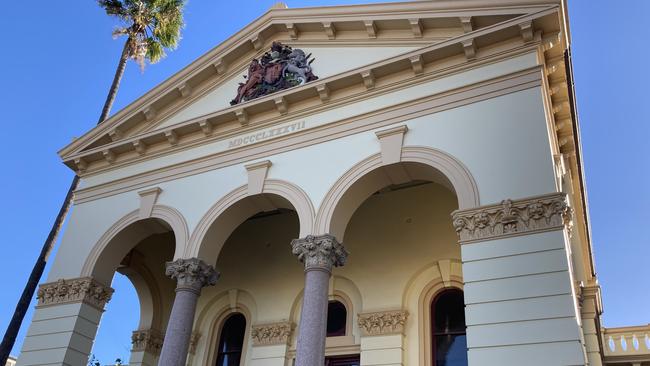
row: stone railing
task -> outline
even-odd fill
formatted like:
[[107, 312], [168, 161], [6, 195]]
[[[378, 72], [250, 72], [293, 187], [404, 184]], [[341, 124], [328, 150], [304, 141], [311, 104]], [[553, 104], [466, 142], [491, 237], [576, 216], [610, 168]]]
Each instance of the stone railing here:
[[605, 351], [605, 363], [609, 364], [625, 362], [635, 365], [650, 361], [650, 324], [643, 326], [622, 327], [614, 328], [605, 328], [603, 332], [603, 344]]

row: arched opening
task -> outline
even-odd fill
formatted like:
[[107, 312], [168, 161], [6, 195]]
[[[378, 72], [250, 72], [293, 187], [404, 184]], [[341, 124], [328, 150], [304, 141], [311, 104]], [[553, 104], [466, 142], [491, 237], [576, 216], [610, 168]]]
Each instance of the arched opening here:
[[120, 228], [112, 236], [103, 238], [96, 246], [87, 263], [86, 269], [93, 278], [102, 283], [111, 285], [116, 291], [107, 306], [98, 330], [92, 352], [98, 362], [106, 364], [120, 358], [123, 363], [136, 364], [145, 364], [157, 361], [159, 349], [150, 346], [146, 349], [135, 341], [137, 332], [155, 340], [149, 343], [162, 346], [163, 336], [173, 301], [174, 295], [175, 283], [165, 275], [165, 263], [173, 259], [177, 244], [175, 231], [167, 221], [157, 218], [138, 220], [135, 213], [115, 225]]
[[[442, 172], [430, 165], [415, 161], [405, 161], [400, 163], [377, 167], [356, 175], [355, 179], [342, 178], [340, 182], [349, 181], [338, 188], [339, 192], [326, 197], [325, 203], [331, 197], [338, 196], [329, 207], [331, 219], [326, 227], [343, 242], [347, 250], [351, 253], [345, 266], [337, 269], [337, 273], [348, 278], [358, 286], [364, 298], [364, 309], [379, 309], [388, 312], [406, 311], [407, 304], [403, 295], [419, 272], [427, 268], [435, 268], [435, 272], [426, 282], [437, 279], [446, 286], [451, 282], [461, 280], [456, 269], [461, 258], [461, 250], [450, 213], [459, 208], [460, 201], [454, 183]], [[416, 360], [426, 351], [417, 342], [408, 340], [401, 336], [416, 329], [430, 319], [415, 311], [410, 311], [403, 332], [395, 332], [390, 326], [384, 329], [380, 326], [367, 336], [386, 335], [399, 338], [401, 352]], [[327, 207], [319, 212], [320, 218], [327, 216]]]
[[347, 328], [347, 310], [344, 304], [337, 300], [333, 300], [328, 302], [327, 325], [326, 337], [330, 337], [345, 336]]
[[[242, 346], [240, 358], [241, 366], [255, 355], [251, 350], [254, 341], [250, 334], [254, 325], [278, 323], [289, 319], [293, 300], [304, 284], [304, 273], [296, 258], [291, 253], [290, 242], [299, 236], [302, 218], [289, 200], [280, 195], [264, 193], [252, 196], [245, 195], [222, 210], [206, 228], [204, 237], [198, 248], [199, 257], [208, 263], [214, 263], [221, 276], [215, 286], [203, 288], [201, 298], [206, 300], [200, 303], [197, 310], [200, 315], [194, 329], [205, 329], [207, 342], [204, 346], [199, 346], [197, 353], [201, 359], [200, 364], [222, 365], [220, 343], [221, 330], [210, 329], [208, 325], [211, 319], [219, 318], [221, 309], [211, 306], [212, 299], [227, 299], [228, 311], [244, 313], [247, 319], [246, 332]], [[247, 302], [248, 314], [239, 307], [243, 296], [252, 297]], [[257, 313], [256, 309], [263, 309], [263, 313]], [[263, 339], [258, 342], [265, 342], [269, 339]]]
[[227, 317], [222, 325], [218, 343], [216, 361], [216, 366], [239, 366], [241, 361], [245, 334], [246, 332], [246, 319], [242, 313], [233, 313]]
[[466, 331], [463, 291], [458, 289], [447, 289], [438, 294], [431, 303], [431, 334], [432, 344], [433, 366], [468, 366], [467, 350]]

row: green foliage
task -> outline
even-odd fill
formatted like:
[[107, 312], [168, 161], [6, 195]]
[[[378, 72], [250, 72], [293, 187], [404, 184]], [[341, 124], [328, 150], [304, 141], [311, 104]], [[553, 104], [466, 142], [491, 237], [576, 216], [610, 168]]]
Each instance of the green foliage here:
[[127, 36], [127, 57], [135, 60], [143, 69], [146, 61], [154, 64], [166, 55], [165, 49], [175, 49], [180, 39], [180, 32], [184, 24], [182, 11], [186, 0], [98, 0], [98, 4], [105, 9], [107, 14], [118, 18], [122, 24], [113, 31], [114, 37]]

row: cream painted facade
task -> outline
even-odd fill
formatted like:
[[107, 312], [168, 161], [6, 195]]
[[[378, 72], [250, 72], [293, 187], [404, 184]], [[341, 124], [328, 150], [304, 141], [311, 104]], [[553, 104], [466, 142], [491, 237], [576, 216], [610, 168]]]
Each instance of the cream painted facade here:
[[[650, 328], [603, 329], [600, 324], [602, 307], [592, 254], [570, 64], [570, 34], [563, 0], [456, 0], [297, 9], [276, 6], [216, 48], [59, 152], [63, 160], [82, 180], [55, 262], [39, 293], [39, 302], [17, 365], [86, 365], [115, 271], [125, 274], [136, 288], [141, 308], [129, 365], [215, 365], [223, 324], [235, 312], [243, 315], [246, 324], [240, 365], [264, 366], [320, 366], [323, 356], [359, 355], [361, 365], [433, 365], [432, 302], [447, 289], [463, 290], [468, 365], [639, 365], [650, 362]], [[317, 56], [312, 66], [318, 80], [230, 107], [229, 102], [251, 60], [261, 56], [275, 40]], [[325, 337], [327, 303], [336, 299], [347, 309], [344, 335]]]

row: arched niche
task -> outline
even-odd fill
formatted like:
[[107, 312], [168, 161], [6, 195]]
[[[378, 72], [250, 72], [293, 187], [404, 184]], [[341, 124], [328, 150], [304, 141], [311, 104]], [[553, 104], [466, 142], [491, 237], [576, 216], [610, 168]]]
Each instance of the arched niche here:
[[270, 212], [280, 210], [290, 210], [296, 212], [299, 222], [299, 236], [302, 237], [312, 233], [314, 218], [314, 210], [310, 200], [304, 191], [290, 183], [278, 180], [265, 180], [262, 194], [250, 195], [246, 185], [237, 188], [218, 201], [204, 216], [193, 233], [185, 257], [196, 257], [202, 259], [211, 264], [215, 264], [226, 241], [235, 229], [246, 220], [259, 213]]
[[387, 186], [398, 185], [413, 181], [428, 181], [437, 183], [447, 188], [455, 194], [458, 201], [458, 208], [462, 209], [474, 207], [480, 205], [478, 186], [468, 170], [460, 161], [442, 151], [426, 147], [403, 147], [400, 162], [389, 165], [383, 165], [380, 153], [372, 155], [349, 170], [335, 183], [325, 197], [316, 217], [316, 233], [321, 234], [330, 233], [343, 242], [345, 230], [350, 219], [358, 207], [372, 194]]

